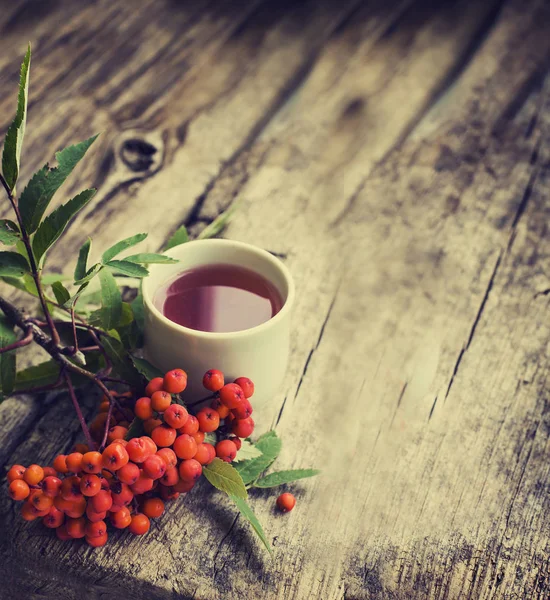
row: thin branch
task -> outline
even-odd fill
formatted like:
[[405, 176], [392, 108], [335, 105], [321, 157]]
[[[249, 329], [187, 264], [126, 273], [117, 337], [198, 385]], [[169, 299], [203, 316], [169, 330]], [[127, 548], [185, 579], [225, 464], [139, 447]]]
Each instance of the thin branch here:
[[15, 342], [4, 347], [0, 348], [0, 354], [20, 348], [24, 347], [30, 344], [33, 340], [33, 336], [32, 329], [29, 328], [28, 333], [22, 338]]
[[91, 436], [88, 428], [85, 421], [69, 375], [64, 371], [63, 375], [67, 385], [71, 399], [73, 403], [76, 413], [90, 450], [95, 449], [95, 444]]
[[107, 376], [100, 376], [101, 381], [105, 381], [113, 383], [117, 383], [128, 386], [128, 387], [132, 387], [132, 385], [128, 382], [122, 379], [114, 378]]

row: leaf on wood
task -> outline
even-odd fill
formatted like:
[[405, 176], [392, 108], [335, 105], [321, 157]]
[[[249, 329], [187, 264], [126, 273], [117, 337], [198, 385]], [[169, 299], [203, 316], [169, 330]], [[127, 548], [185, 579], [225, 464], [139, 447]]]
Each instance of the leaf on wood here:
[[29, 266], [27, 260], [20, 254], [16, 252], [6, 251], [0, 253], [0, 276], [11, 277], [22, 277], [24, 274], [29, 272]]
[[215, 458], [211, 463], [203, 468], [203, 472], [208, 481], [216, 488], [230, 495], [243, 499], [247, 499], [247, 492], [241, 476], [237, 470], [230, 464], [218, 458]]
[[96, 189], [87, 189], [80, 193], [65, 204], [60, 206], [51, 213], [39, 226], [34, 237], [32, 247], [37, 262], [40, 262], [42, 258], [50, 247], [54, 244], [61, 235], [71, 220], [91, 199], [96, 193]]
[[112, 260], [104, 264], [109, 267], [115, 272], [123, 274], [132, 277], [139, 278], [143, 278], [147, 276], [149, 272], [146, 268], [138, 264], [129, 261], [125, 259], [123, 260]]
[[88, 237], [85, 243], [80, 248], [78, 257], [77, 262], [74, 273], [74, 280], [77, 281], [85, 278], [87, 273], [87, 263], [92, 244], [92, 240]]
[[244, 517], [252, 526], [254, 530], [261, 540], [267, 550], [272, 554], [272, 549], [270, 544], [258, 519], [247, 502], [247, 501], [239, 497], [234, 496], [230, 494], [230, 498], [236, 505], [240, 512]]
[[59, 166], [50, 169], [47, 164], [33, 175], [21, 195], [19, 202], [19, 208], [24, 226], [29, 234], [37, 230], [43, 215], [56, 192], [61, 186], [98, 136], [96, 135], [78, 144], [66, 148], [55, 154]]
[[27, 51], [21, 66], [16, 116], [14, 120], [11, 124], [6, 134], [2, 159], [2, 169], [4, 178], [8, 186], [12, 192], [15, 187], [19, 174], [21, 152], [26, 125], [29, 79], [31, 55], [31, 48], [29, 43]]
[[156, 377], [163, 377], [163, 373], [148, 361], [146, 359], [130, 355], [132, 361], [136, 369], [148, 380], [150, 380]]
[[[0, 396], [5, 397], [12, 393], [14, 389], [16, 376], [16, 350], [7, 352], [0, 353]], [[13, 325], [9, 322], [5, 316], [0, 315], [0, 347], [3, 347], [16, 341], [17, 337], [14, 331]]]
[[63, 306], [70, 298], [70, 293], [60, 281], [55, 281], [51, 286], [55, 297], [58, 303]]
[[27, 368], [16, 373], [15, 390], [17, 391], [35, 388], [53, 384], [57, 381], [59, 374], [59, 365], [55, 360], [51, 360]]
[[107, 330], [115, 328], [121, 319], [122, 313], [122, 301], [121, 294], [113, 275], [108, 269], [103, 269], [99, 272], [99, 276], [101, 287], [101, 297], [102, 303], [100, 311], [101, 321], [102, 327]]
[[120, 253], [129, 248], [139, 243], [147, 238], [148, 233], [140, 233], [125, 239], [115, 244], [105, 251], [102, 256], [102, 262], [107, 263]]
[[271, 473], [262, 478], [258, 479], [253, 485], [259, 488], [268, 488], [275, 487], [298, 480], [315, 476], [321, 472], [315, 469], [298, 469], [296, 470], [287, 470]]
[[238, 451], [237, 455], [233, 462], [241, 462], [245, 460], [253, 459], [262, 456], [262, 452], [255, 446], [250, 442], [246, 440], [242, 440], [241, 447]]
[[163, 250], [167, 250], [176, 246], [180, 245], [189, 241], [188, 233], [186, 227], [183, 225], [181, 225], [170, 238]]
[[10, 220], [2, 219], [0, 222], [0, 243], [10, 246], [15, 245], [20, 239], [20, 232], [17, 224]]
[[262, 452], [262, 456], [238, 463], [237, 462], [236, 468], [241, 475], [245, 484], [249, 484], [262, 474], [272, 463], [277, 457], [281, 451], [282, 443], [274, 431], [269, 431], [260, 437], [255, 444], [256, 448]]

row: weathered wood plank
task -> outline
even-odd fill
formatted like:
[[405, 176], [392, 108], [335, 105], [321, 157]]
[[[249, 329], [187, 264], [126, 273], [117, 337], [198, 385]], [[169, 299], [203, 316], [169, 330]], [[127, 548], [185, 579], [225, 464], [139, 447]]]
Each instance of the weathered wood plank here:
[[[258, 411], [260, 429], [276, 423], [286, 443], [281, 461], [284, 466], [324, 465], [323, 477], [295, 487], [300, 505], [290, 516], [275, 518], [272, 495], [259, 493], [253, 504], [276, 548], [272, 564], [252, 546], [249, 531], [222, 500], [197, 491], [175, 505], [156, 533], [142, 540], [123, 537], [98, 552], [64, 547], [16, 520], [6, 499], [0, 501], [3, 526], [17, 534], [17, 541], [0, 547], [4, 557], [15, 550], [23, 562], [42, 553], [49, 556], [38, 565], [51, 579], [39, 590], [4, 562], [3, 570], [27, 597], [83, 597], [70, 579], [78, 573], [88, 596], [217, 598], [223, 595], [270, 598], [474, 598], [548, 596], [547, 439], [545, 384], [549, 331], [545, 324], [548, 282], [545, 271], [549, 110], [546, 85], [510, 109], [544, 65], [550, 42], [545, 34], [550, 15], [543, 2], [515, 2], [503, 6], [460, 3], [399, 21], [390, 30], [358, 13], [331, 37], [304, 84], [256, 141], [259, 131], [234, 143], [226, 170], [208, 161], [177, 212], [184, 219], [200, 193], [207, 192], [192, 220], [210, 219], [235, 195], [242, 211], [227, 235], [259, 244], [283, 255], [297, 279], [299, 291], [291, 368], [280, 397]], [[76, 425], [58, 402], [12, 456], [13, 460], [41, 459], [69, 442]], [[144, 195], [163, 199], [170, 211], [177, 197], [170, 187], [182, 165], [203, 165], [188, 152], [198, 148], [190, 122], [185, 143], [132, 196], [133, 207], [146, 207]], [[87, 221], [97, 223], [99, 240], [112, 240], [115, 229], [97, 213]], [[225, 114], [207, 109], [202, 133]], [[36, 449], [41, 429], [55, 432], [50, 445]], [[481, 33], [489, 36], [472, 57], [470, 48]], [[110, 214], [122, 234], [126, 212]], [[424, 119], [428, 106], [447, 89], [444, 100]], [[158, 217], [138, 210], [133, 225]], [[161, 223], [152, 239], [159, 243], [168, 229]], [[449, 74], [458, 74], [459, 80], [449, 88]], [[141, 548], [148, 562], [134, 559]], [[236, 114], [241, 87], [234, 92]], [[252, 88], [258, 73], [243, 85]]]

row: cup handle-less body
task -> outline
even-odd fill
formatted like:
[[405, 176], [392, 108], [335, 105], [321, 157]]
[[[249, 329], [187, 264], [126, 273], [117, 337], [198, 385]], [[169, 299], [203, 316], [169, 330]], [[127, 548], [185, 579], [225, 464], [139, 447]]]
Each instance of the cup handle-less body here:
[[[149, 277], [144, 280], [143, 289], [145, 312], [145, 355], [148, 360], [164, 372], [173, 368], [183, 368], [188, 374], [188, 387], [184, 394], [185, 399], [191, 402], [209, 394], [201, 385], [204, 372], [210, 368], [220, 369], [225, 373], [227, 383], [240, 376], [250, 377], [255, 385], [254, 403], [262, 403], [270, 400], [280, 387], [288, 365], [291, 309], [294, 298], [294, 286], [289, 272], [280, 261], [264, 250], [239, 242], [215, 239], [189, 242], [165, 252], [181, 262], [169, 266], [155, 265]], [[284, 301], [283, 306], [277, 315], [261, 325], [246, 330], [228, 333], [203, 332], [184, 327], [167, 319], [154, 305], [154, 293], [166, 282], [180, 272], [206, 264], [231, 264], [251, 269], [271, 281], [278, 290]]]

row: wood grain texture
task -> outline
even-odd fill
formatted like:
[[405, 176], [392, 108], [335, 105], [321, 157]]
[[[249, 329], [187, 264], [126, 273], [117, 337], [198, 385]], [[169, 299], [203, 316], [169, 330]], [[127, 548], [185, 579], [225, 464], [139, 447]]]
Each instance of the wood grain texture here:
[[[123, 534], [101, 550], [62, 545], [34, 524], [22, 524], [9, 500], [0, 499], [1, 528], [0, 573], [11, 598], [252, 598], [353, 600], [544, 598], [550, 597], [548, 350], [550, 340], [548, 259], [550, 103], [549, 93], [550, 9], [544, 1], [445, 2], [247, 2], [236, 12], [222, 3], [157, 3], [137, 2], [131, 12], [121, 3], [83, 3], [68, 10], [64, 25], [56, 28], [63, 2], [50, 2], [36, 23], [22, 9], [2, 16], [2, 27], [16, 23], [8, 43], [25, 39], [36, 26], [35, 92], [41, 100], [31, 107], [27, 170], [42, 163], [47, 152], [103, 126], [106, 134], [71, 186], [97, 183], [100, 191], [88, 211], [69, 228], [65, 248], [76, 248], [90, 232], [97, 248], [142, 229], [151, 231], [150, 248], [156, 249], [182, 221], [196, 233], [232, 202], [239, 202], [239, 213], [224, 235], [264, 247], [281, 257], [293, 272], [298, 288], [291, 364], [282, 390], [269, 405], [257, 408], [259, 432], [275, 426], [284, 441], [280, 467], [322, 466], [322, 477], [291, 486], [299, 501], [294, 512], [282, 518], [274, 512], [274, 493], [257, 491], [251, 501], [275, 548], [271, 562], [227, 502], [203, 486], [175, 504], [149, 535], [140, 540]], [[15, 433], [0, 434], [5, 462], [45, 461], [73, 444], [79, 431], [65, 399], [2, 404], [0, 418]], [[16, 76], [12, 48], [0, 57], [0, 69]], [[65, 269], [66, 249], [52, 253], [50, 268]], [[4, 85], [0, 97], [5, 115], [11, 98]], [[70, 69], [80, 55], [80, 69]]]

